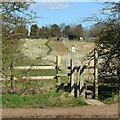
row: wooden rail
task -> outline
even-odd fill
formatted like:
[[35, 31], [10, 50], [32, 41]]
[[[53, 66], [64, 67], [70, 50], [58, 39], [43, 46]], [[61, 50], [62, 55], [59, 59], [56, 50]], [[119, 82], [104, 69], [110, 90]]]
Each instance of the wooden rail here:
[[[11, 75], [10, 77], [5, 78], [7, 79], [1, 77], [0, 80], [0, 81], [9, 80], [12, 81], [15, 80], [23, 79], [24, 81], [24, 79], [27, 80], [44, 80], [42, 79], [46, 80], [51, 79], [56, 79], [57, 75], [53, 76], [24, 76], [18, 77], [18, 78], [13, 75], [12, 74], [14, 73], [12, 71], [11, 73]], [[12, 70], [44, 70], [49, 69], [49, 70], [58, 68], [55, 66], [14, 66], [13, 68], [13, 64], [11, 68], [10, 66], [10, 70], [14, 71]], [[11, 79], [11, 77], [12, 75], [12, 80]]]
[[[12, 79], [17, 80], [22, 79], [25, 80], [46, 80], [55, 79], [57, 77], [55, 76], [24, 76], [19, 78], [15, 77]], [[7, 80], [10, 80], [10, 78], [5, 78], [7, 79], [1, 78], [0, 77], [0, 82]]]
[[[23, 76], [22, 79], [29, 80], [41, 80], [42, 78], [42, 80], [55, 79], [56, 76], [27, 76], [29, 77]], [[18, 78], [13, 78], [16, 79]]]

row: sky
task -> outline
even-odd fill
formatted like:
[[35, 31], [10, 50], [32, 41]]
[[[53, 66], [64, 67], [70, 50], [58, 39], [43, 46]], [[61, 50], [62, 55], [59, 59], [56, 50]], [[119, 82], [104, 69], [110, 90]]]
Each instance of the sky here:
[[[103, 2], [59, 2], [63, 0], [59, 0], [58, 2], [52, 2], [48, 2], [48, 0], [42, 0], [41, 1], [43, 2], [36, 2], [36, 3], [31, 5], [31, 10], [35, 11], [37, 16], [42, 17], [38, 19], [36, 19], [38, 26], [39, 27], [52, 25], [50, 24], [56, 24], [61, 25], [59, 24], [65, 23], [67, 25], [72, 25], [83, 24], [81, 25], [85, 28], [90, 28], [88, 27], [95, 23], [96, 22], [82, 22], [85, 18], [93, 16], [93, 14], [97, 15], [100, 19], [101, 18], [104, 16], [100, 15], [100, 13], [103, 7], [105, 6]], [[53, 1], [51, 0], [49, 0], [49, 1]], [[37, 1], [39, 0], [35, 0]]]

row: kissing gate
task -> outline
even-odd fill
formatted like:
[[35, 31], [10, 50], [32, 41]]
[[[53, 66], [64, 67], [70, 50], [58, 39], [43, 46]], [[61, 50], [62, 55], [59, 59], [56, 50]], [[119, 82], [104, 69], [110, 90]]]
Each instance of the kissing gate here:
[[[74, 47], [73, 49], [72, 47], [71, 54], [67, 59], [63, 57], [63, 58], [60, 56], [56, 56], [56, 71], [57, 87], [60, 87], [62, 83], [61, 81], [61, 77], [65, 77], [66, 76], [68, 81], [68, 85], [70, 88], [69, 93], [70, 91], [71, 95], [78, 97], [81, 95], [83, 95], [86, 99], [88, 95], [92, 95], [93, 100], [98, 98], [98, 53], [97, 49], [94, 49], [89, 55], [89, 56], [84, 57], [84, 59], [80, 61], [79, 60], [79, 64], [77, 64], [74, 62], [75, 60], [72, 56], [74, 51]], [[88, 89], [87, 85], [90, 84], [94, 87], [93, 88], [92, 90], [88, 90]], [[61, 71], [63, 71], [62, 73], [61, 75]]]

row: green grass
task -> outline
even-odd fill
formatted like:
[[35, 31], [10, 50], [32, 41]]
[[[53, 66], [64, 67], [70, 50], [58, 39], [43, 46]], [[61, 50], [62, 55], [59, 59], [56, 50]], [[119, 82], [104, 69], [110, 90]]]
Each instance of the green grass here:
[[35, 66], [48, 66], [51, 65], [45, 62], [47, 61], [43, 61], [41, 57], [39, 57], [35, 59], [28, 58], [27, 56], [23, 55], [22, 54], [23, 58], [20, 62], [15, 63], [14, 67], [15, 66], [32, 66], [30, 65]]
[[4, 94], [2, 97], [2, 107], [5, 108], [40, 108], [57, 107], [65, 107], [72, 106], [70, 107], [79, 106], [87, 105], [83, 98], [81, 97], [82, 98], [77, 98], [69, 96], [67, 93], [63, 93], [65, 94], [58, 92], [59, 93], [53, 92], [49, 92], [39, 95], [33, 95], [21, 96], [10, 94]]
[[29, 76], [55, 76], [56, 74], [56, 70], [55, 69], [47, 70], [49, 69], [45, 69], [43, 70], [28, 70], [30, 71], [22, 70], [17, 70], [16, 69], [15, 74], [23, 75], [24, 77], [24, 75]]
[[0, 108], [2, 108], [2, 95], [0, 95]]

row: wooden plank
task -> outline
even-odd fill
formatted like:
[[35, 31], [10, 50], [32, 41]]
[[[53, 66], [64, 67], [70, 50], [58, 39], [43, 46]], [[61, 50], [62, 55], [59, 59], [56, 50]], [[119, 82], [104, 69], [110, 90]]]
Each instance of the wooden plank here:
[[33, 70], [48, 69], [56, 69], [56, 66], [15, 66], [14, 69], [19, 70], [30, 70], [28, 69]]
[[[42, 80], [42, 79], [46, 80], [51, 79], [55, 79], [57, 77], [55, 76], [27, 76], [29, 77], [24, 76], [22, 77], [21, 78], [21, 79], [30, 80]], [[10, 80], [10, 78], [5, 79], [1, 78], [0, 77], [0, 81]], [[19, 78], [15, 77], [14, 76], [14, 80], [19, 80]]]
[[54, 76], [31, 76], [27, 77], [25, 76], [23, 77], [22, 78], [22, 79], [31, 80], [35, 80], [48, 79], [54, 79], [56, 77]]
[[67, 77], [67, 75], [65, 74], [59, 74], [56, 76], [63, 77]]

